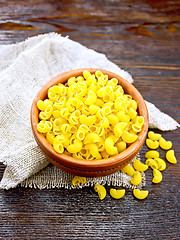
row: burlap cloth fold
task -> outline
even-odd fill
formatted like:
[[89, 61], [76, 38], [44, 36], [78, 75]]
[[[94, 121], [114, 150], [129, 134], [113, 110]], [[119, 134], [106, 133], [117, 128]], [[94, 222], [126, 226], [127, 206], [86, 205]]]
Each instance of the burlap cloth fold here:
[[[72, 188], [71, 181], [73, 176], [62, 171], [50, 164], [41, 152], [35, 141], [31, 130], [30, 121], [30, 110], [33, 99], [42, 86], [50, 79], [58, 74], [72, 69], [92, 67], [109, 70], [118, 74], [130, 82], [133, 82], [132, 76], [107, 59], [105, 55], [96, 52], [68, 38], [55, 33], [50, 33], [30, 38], [20, 43], [9, 45], [1, 45], [0, 48], [0, 144], [0, 162], [4, 163], [6, 167], [0, 184], [0, 188], [7, 189], [15, 187], [19, 184], [22, 186], [31, 187], [46, 188], [61, 187]], [[153, 104], [146, 102], [148, 108], [150, 119], [150, 127], [158, 128], [164, 131], [176, 129], [179, 124], [167, 115], [159, 111]], [[131, 188], [130, 177], [120, 172], [118, 172], [109, 176], [100, 178], [88, 178], [86, 183], [82, 186], [77, 187], [90, 186], [98, 183], [116, 186], [123, 186]], [[139, 188], [145, 185], [145, 175], [142, 174], [143, 180]]]

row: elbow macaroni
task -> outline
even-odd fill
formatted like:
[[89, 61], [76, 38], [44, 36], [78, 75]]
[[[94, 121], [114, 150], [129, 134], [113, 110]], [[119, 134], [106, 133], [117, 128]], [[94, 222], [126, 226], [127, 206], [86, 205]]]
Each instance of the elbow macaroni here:
[[149, 191], [145, 190], [134, 189], [133, 192], [133, 194], [136, 198], [141, 200], [146, 198], [148, 195]]
[[162, 174], [159, 170], [155, 169], [153, 169], [153, 177], [152, 182], [155, 183], [160, 183], [162, 180]]
[[37, 130], [45, 136], [47, 140], [54, 148], [57, 153], [67, 153], [71, 156], [87, 160], [106, 158], [117, 154], [123, 151], [132, 143], [137, 140], [138, 134], [141, 130], [144, 123], [144, 119], [142, 116], [138, 116], [137, 107], [137, 102], [129, 95], [124, 93], [122, 86], [118, 85], [118, 80], [115, 78], [110, 79], [99, 70], [92, 74], [89, 71], [85, 70], [81, 76], [68, 78], [66, 85], [60, 83], [49, 88], [47, 93], [48, 99], [37, 101], [37, 107], [40, 111], [39, 116], [40, 121], [37, 125]]
[[168, 152], [167, 150], [166, 157], [167, 161], [171, 163], [176, 164], [177, 162], [174, 152], [174, 150], [169, 150]]
[[139, 185], [141, 183], [142, 179], [141, 173], [138, 171], [136, 171], [133, 176], [133, 177], [130, 182], [131, 182], [131, 184], [135, 185]]
[[125, 194], [125, 189], [115, 190], [117, 189], [111, 188], [110, 191], [111, 198], [112, 197], [116, 199], [119, 199], [123, 197]]
[[148, 167], [147, 165], [140, 162], [141, 161], [137, 159], [133, 162], [133, 166], [136, 171], [144, 172], [145, 171], [149, 168]]
[[101, 200], [103, 200], [106, 196], [106, 190], [104, 186], [100, 185], [95, 185], [94, 188], [95, 191], [97, 192], [100, 199]]

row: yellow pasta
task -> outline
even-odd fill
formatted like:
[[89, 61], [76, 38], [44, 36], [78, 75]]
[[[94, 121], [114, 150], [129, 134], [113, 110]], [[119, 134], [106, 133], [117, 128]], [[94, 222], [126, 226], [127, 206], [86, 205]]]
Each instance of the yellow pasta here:
[[83, 116], [82, 114], [79, 118], [79, 121], [80, 123], [88, 126], [93, 125], [96, 121], [96, 116], [95, 115], [89, 116], [87, 116], [83, 114]]
[[171, 163], [176, 164], [177, 162], [175, 155], [174, 150], [169, 150], [168, 152], [167, 150], [166, 157], [167, 161]]
[[47, 140], [54, 148], [57, 153], [68, 153], [68, 155], [82, 159], [92, 160], [94, 159], [107, 158], [123, 151], [138, 138], [138, 134], [141, 130], [144, 123], [144, 119], [142, 116], [138, 116], [137, 107], [138, 109], [137, 103], [130, 94], [125, 94], [121, 85], [118, 85], [118, 80], [115, 78], [110, 79], [99, 70], [92, 74], [87, 70], [85, 70], [82, 75], [70, 77], [65, 84], [60, 83], [49, 88], [47, 94], [47, 99], [37, 101], [37, 107], [39, 110], [39, 122], [37, 125], [37, 130], [45, 136]]
[[37, 124], [37, 129], [40, 133], [44, 133], [48, 132], [46, 126], [44, 125], [46, 124], [41, 122]]
[[100, 136], [98, 134], [91, 132], [93, 133], [88, 132], [85, 137], [83, 142], [85, 143], [83, 144], [92, 143], [99, 142], [100, 140]]
[[85, 102], [86, 105], [90, 105], [95, 103], [97, 99], [97, 96], [95, 92], [91, 90], [89, 90], [87, 98]]
[[154, 133], [153, 131], [149, 131], [148, 134], [148, 138], [154, 141], [156, 141], [160, 139], [161, 138], [161, 134]]
[[138, 116], [134, 119], [136, 119], [136, 122], [135, 123], [142, 127], [144, 123], [144, 118], [142, 116]]
[[151, 150], [147, 152], [146, 151], [145, 157], [148, 158], [159, 158], [159, 152], [155, 150]]
[[89, 110], [90, 114], [94, 115], [94, 114], [98, 113], [97, 112], [100, 108], [100, 107], [94, 104], [93, 104], [89, 106]]
[[110, 189], [110, 194], [113, 198], [118, 199], [122, 198], [125, 194], [125, 189], [123, 189], [117, 190], [113, 188]]
[[96, 159], [101, 159], [101, 154], [99, 152], [98, 146], [94, 143], [90, 143], [85, 145], [85, 149], [88, 149], [91, 155]]
[[105, 148], [106, 152], [110, 155], [114, 155], [118, 154], [118, 152], [117, 147], [114, 146], [114, 142], [112, 138], [109, 137], [105, 139]]
[[138, 137], [139, 136], [130, 133], [126, 131], [123, 131], [122, 138], [123, 141], [127, 143], [132, 143], [136, 141]]
[[136, 101], [132, 99], [130, 102], [130, 106], [135, 110], [137, 110], [137, 102]]
[[158, 159], [157, 158], [153, 159], [152, 158], [148, 158], [145, 163], [145, 164], [153, 169], [158, 169], [159, 167], [158, 162], [154, 159]]
[[147, 138], [146, 141], [146, 146], [147, 144], [148, 148], [153, 149], [157, 149], [159, 146], [159, 141], [154, 140], [156, 141], [154, 141], [150, 139]]
[[118, 144], [116, 145], [119, 153], [123, 151], [127, 148], [127, 146], [126, 142], [122, 141], [118, 142], [120, 143], [116, 143]]
[[88, 79], [91, 75], [91, 73], [87, 70], [86, 69], [83, 73], [83, 77], [86, 79]]
[[148, 195], [149, 191], [145, 190], [133, 189], [133, 194], [136, 198], [141, 200], [145, 199]]
[[162, 137], [160, 137], [159, 142], [160, 147], [165, 150], [169, 150], [172, 146], [172, 142], [171, 141], [167, 141]]
[[80, 151], [82, 148], [82, 142], [80, 140], [76, 139], [75, 139], [73, 144], [70, 144], [67, 148], [68, 152], [72, 153], [76, 153]]
[[158, 166], [158, 170], [161, 171], [165, 170], [166, 168], [166, 163], [163, 159], [159, 158], [157, 158], [153, 159], [157, 162]]
[[98, 69], [95, 73], [95, 75], [98, 79], [103, 77], [105, 75], [99, 70]]
[[129, 165], [125, 166], [125, 167], [121, 169], [121, 172], [129, 175], [129, 176], [133, 176], [135, 172], [134, 168], [130, 165]]
[[123, 111], [119, 111], [118, 113], [117, 111], [117, 116], [120, 122], [127, 122], [127, 124], [130, 120], [130, 116], [128, 115]]
[[125, 122], [121, 122], [117, 123], [114, 127], [114, 133], [116, 137], [121, 137], [125, 128], [127, 125], [127, 123]]
[[153, 169], [153, 177], [152, 182], [155, 183], [160, 183], [162, 180], [162, 174], [159, 170], [155, 169]]
[[59, 135], [55, 137], [53, 141], [53, 146], [56, 152], [61, 153], [65, 152], [64, 151], [64, 147], [63, 144], [65, 141], [65, 139], [63, 135]]
[[86, 177], [74, 176], [72, 180], [72, 184], [75, 186], [81, 184], [85, 184], [86, 180]]
[[51, 131], [50, 131], [46, 133], [46, 138], [48, 142], [52, 145], [53, 145], [54, 137], [55, 139], [55, 134]]
[[133, 166], [136, 171], [138, 171], [143, 172], [147, 170], [148, 168], [148, 166], [147, 165], [140, 162], [140, 160], [136, 159], [135, 161], [134, 159]]
[[44, 111], [48, 117], [49, 119], [51, 115], [53, 110], [52, 105], [48, 105], [45, 109]]
[[133, 177], [130, 182], [131, 182], [131, 184], [135, 185], [139, 185], [141, 183], [142, 179], [141, 173], [138, 171], [136, 171], [133, 176]]
[[101, 200], [103, 200], [106, 196], [106, 190], [104, 186], [97, 184], [99, 185], [95, 185], [94, 188], [94, 190], [97, 192], [100, 199]]
[[140, 125], [135, 123], [136, 124], [132, 124], [132, 130], [137, 133], [141, 131], [141, 129], [142, 129]]
[[119, 123], [119, 121], [118, 117], [114, 114], [109, 114], [107, 117], [108, 121], [109, 119], [109, 124], [113, 126], [114, 126]]
[[137, 115], [137, 113], [135, 109], [131, 107], [130, 107], [128, 111], [128, 114], [131, 119], [135, 118]]

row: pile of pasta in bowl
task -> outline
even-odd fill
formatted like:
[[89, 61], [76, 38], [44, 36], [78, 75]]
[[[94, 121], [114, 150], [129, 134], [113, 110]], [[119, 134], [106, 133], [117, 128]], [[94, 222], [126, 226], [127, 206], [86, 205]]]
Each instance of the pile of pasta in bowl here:
[[92, 160], [105, 159], [117, 155], [125, 150], [138, 139], [138, 135], [141, 131], [144, 123], [144, 117], [138, 114], [138, 104], [132, 97], [130, 94], [125, 93], [123, 87], [118, 82], [117, 78], [109, 78], [108, 75], [102, 73], [102, 71], [98, 70], [93, 73], [85, 69], [82, 74], [82, 75], [70, 77], [65, 84], [59, 83], [50, 87], [48, 90], [46, 99], [37, 101], [37, 107], [39, 110], [39, 121], [37, 125], [38, 132], [44, 135], [49, 144], [51, 144], [56, 152], [60, 154], [63, 153], [78, 159]]

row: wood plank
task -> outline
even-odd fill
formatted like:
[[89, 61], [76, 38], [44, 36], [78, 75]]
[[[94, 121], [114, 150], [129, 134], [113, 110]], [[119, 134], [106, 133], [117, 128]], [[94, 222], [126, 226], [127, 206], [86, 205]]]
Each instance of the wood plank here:
[[[70, 39], [77, 41], [88, 47], [104, 54], [117, 65], [132, 74], [137, 88], [146, 100], [153, 102], [161, 110], [173, 117], [180, 123], [180, 102], [179, 98], [180, 82], [180, 50], [179, 46], [180, 40], [180, 3], [176, 0], [165, 0], [161, 1], [145, 0], [98, 1], [68, 0], [70, 1], [35, 0], [23, 1], [11, 0], [7, 2], [3, 0], [0, 4], [0, 44], [8, 44], [20, 42], [29, 37], [53, 31], [60, 33], [64, 36], [69, 35]], [[147, 171], [147, 183], [146, 188], [151, 192], [145, 201], [139, 201], [132, 196], [132, 191], [128, 189], [124, 198], [120, 200], [111, 199], [110, 194], [101, 202], [92, 187], [80, 190], [54, 189], [46, 189], [42, 190], [18, 187], [10, 190], [0, 190], [0, 239], [106, 239], [140, 239], [144, 240], [153, 239], [161, 239], [173, 240], [180, 239], [179, 210], [179, 197], [180, 163], [174, 165], [167, 163], [167, 168], [163, 174], [163, 181], [157, 185], [151, 183], [152, 171]], [[156, 131], [162, 133], [167, 140], [171, 140], [178, 160], [180, 159], [180, 129], [174, 131], [166, 132]], [[0, 178], [2, 177], [5, 167], [0, 163]], [[161, 157], [165, 157], [165, 152], [160, 150]], [[144, 145], [142, 156], [147, 149]]]

